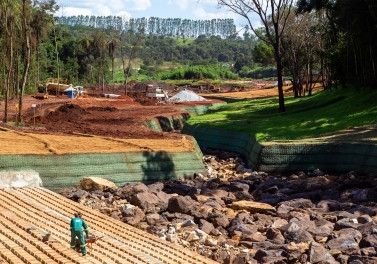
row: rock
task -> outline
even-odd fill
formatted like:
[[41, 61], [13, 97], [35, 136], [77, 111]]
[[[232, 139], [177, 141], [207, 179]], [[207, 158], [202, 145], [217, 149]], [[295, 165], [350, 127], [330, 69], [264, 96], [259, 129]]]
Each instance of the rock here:
[[219, 227], [220, 226], [224, 228], [226, 228], [229, 224], [230, 222], [227, 216], [223, 215], [219, 215], [214, 218], [212, 218], [212, 222], [215, 227]]
[[283, 235], [281, 233], [279, 229], [273, 228], [269, 228], [266, 233], [266, 237], [273, 242], [279, 244], [283, 244], [285, 239]]
[[266, 241], [267, 237], [263, 235], [259, 232], [254, 232], [256, 233], [248, 234], [242, 233], [241, 240], [244, 241], [257, 242], [261, 242]]
[[284, 219], [279, 219], [275, 220], [273, 224], [272, 223], [271, 228], [281, 228], [283, 226], [288, 224], [288, 222]]
[[367, 202], [371, 202], [369, 201], [376, 202], [377, 202], [377, 191], [373, 189], [359, 189], [352, 192], [351, 193], [351, 198], [352, 202], [356, 203]]
[[166, 236], [165, 236], [167, 241], [177, 244], [178, 244], [179, 240], [179, 236], [178, 238], [177, 234], [166, 234]]
[[366, 248], [362, 248], [361, 251], [361, 255], [366, 256], [376, 256], [377, 254], [375, 247], [364, 247]]
[[112, 182], [108, 180], [102, 178], [96, 177], [89, 177], [83, 179], [77, 184], [77, 188], [88, 191], [93, 191], [98, 190], [106, 192], [110, 192], [116, 190], [117, 188], [117, 186]]
[[229, 188], [228, 186], [230, 192], [237, 192], [239, 191], [244, 192], [248, 192], [250, 187], [249, 184], [241, 182], [231, 182], [229, 186]]
[[195, 226], [196, 225], [194, 221], [190, 219], [187, 220], [186, 220], [182, 223], [182, 227]]
[[242, 234], [244, 236], [254, 234], [258, 230], [257, 226], [253, 225], [249, 225], [245, 224], [241, 221], [237, 224], [232, 221], [232, 226], [228, 228], [228, 231], [231, 236], [238, 234]]
[[351, 220], [350, 218], [344, 218], [342, 219], [337, 221], [334, 226], [334, 230], [336, 231], [341, 230], [347, 228], [356, 228], [360, 225], [357, 222], [356, 218], [356, 224], [353, 217]]
[[361, 215], [363, 216], [359, 216], [357, 219], [360, 224], [365, 224], [373, 221], [371, 217], [368, 215]]
[[80, 199], [87, 197], [90, 194], [86, 191], [82, 190], [78, 190], [76, 191], [75, 191], [67, 195], [67, 198], [71, 199], [77, 202]]
[[376, 264], [377, 262], [377, 257], [360, 256], [354, 255], [355, 256], [350, 256], [348, 259], [348, 264]]
[[185, 239], [188, 242], [194, 242], [199, 240], [200, 238], [195, 231], [193, 231], [189, 233]]
[[134, 214], [134, 206], [130, 204], [126, 204], [122, 207], [121, 214], [122, 212], [122, 216], [127, 217], [133, 216]]
[[360, 243], [360, 247], [363, 248], [373, 247], [377, 247], [377, 234], [365, 234], [361, 240]]
[[326, 246], [330, 249], [335, 249], [339, 250], [344, 254], [346, 255], [359, 254], [360, 250], [359, 246], [359, 242], [362, 238], [362, 234], [358, 231], [354, 229], [348, 228], [350, 229], [345, 229], [340, 231], [337, 238], [334, 238], [330, 240], [326, 243]]
[[313, 241], [310, 245], [309, 251], [308, 253], [309, 257], [309, 261], [312, 263], [317, 263], [323, 261], [329, 261], [327, 260], [335, 261], [335, 260], [332, 256], [321, 244], [314, 242]]
[[176, 213], [182, 213], [186, 214], [195, 207], [196, 207], [197, 204], [191, 197], [187, 196], [177, 196], [169, 199], [168, 208], [169, 212]]
[[147, 185], [147, 187], [149, 191], [149, 192], [157, 194], [155, 193], [157, 193], [162, 191], [164, 187], [164, 184], [161, 182], [157, 182], [155, 183], [154, 183]]
[[208, 234], [210, 234], [213, 229], [215, 229], [214, 225], [211, 223], [203, 219], [200, 219], [200, 223], [199, 226], [202, 231]]
[[249, 254], [246, 252], [242, 252], [238, 254], [236, 258], [233, 262], [233, 264], [249, 264], [250, 262], [249, 263], [250, 258]]
[[130, 202], [130, 203], [139, 207], [147, 212], [156, 212], [157, 206], [159, 210], [163, 210], [167, 208], [167, 204], [165, 203], [154, 194], [146, 192], [142, 192], [136, 194], [131, 197]]
[[161, 216], [157, 213], [152, 213], [154, 214], [150, 214], [145, 217], [148, 224], [151, 225], [155, 225], [160, 222], [162, 221]]
[[332, 200], [322, 200], [317, 204], [317, 208], [320, 208], [324, 211], [322, 212], [327, 212], [336, 211], [340, 210], [340, 203], [338, 201]]
[[196, 190], [196, 188], [192, 186], [190, 186], [186, 184], [177, 183], [172, 181], [169, 181], [169, 182], [165, 184], [163, 191], [167, 193], [176, 193], [176, 194], [184, 196], [191, 192], [195, 192]]
[[237, 201], [232, 203], [230, 206], [232, 209], [237, 210], [245, 210], [250, 212], [251, 213], [256, 213], [267, 214], [276, 213], [276, 209], [272, 206], [268, 204], [250, 201], [240, 200], [242, 201]]
[[133, 216], [125, 217], [122, 218], [122, 221], [134, 226], [138, 224], [144, 219], [145, 215], [143, 211], [139, 208], [135, 207], [133, 211], [135, 211], [134, 212]]
[[149, 191], [148, 187], [144, 184], [140, 183], [135, 183], [137, 184], [128, 184], [122, 187], [117, 189], [114, 193], [114, 195], [118, 196], [121, 199], [125, 199], [130, 200], [132, 196], [133, 196], [138, 193], [144, 192], [148, 192]]

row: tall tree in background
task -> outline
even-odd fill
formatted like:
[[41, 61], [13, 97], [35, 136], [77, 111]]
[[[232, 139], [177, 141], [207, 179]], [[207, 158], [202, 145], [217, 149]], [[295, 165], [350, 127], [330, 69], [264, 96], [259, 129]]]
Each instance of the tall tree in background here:
[[114, 66], [116, 51], [117, 47], [119, 43], [119, 40], [115, 34], [110, 34], [110, 39], [108, 45], [109, 57], [110, 55], [112, 66], [112, 83], [114, 87], [114, 78], [115, 64]]
[[105, 74], [106, 53], [108, 41], [107, 36], [103, 30], [94, 32], [93, 36], [93, 40], [95, 49], [95, 53], [97, 64], [98, 69], [97, 76], [98, 84], [102, 85], [102, 93], [104, 93], [105, 87], [105, 78], [106, 72]]
[[[139, 34], [132, 47], [130, 47], [130, 53], [128, 57], [128, 62], [126, 67], [125, 59], [126, 55], [126, 50], [122, 44], [121, 49], [121, 55], [122, 59], [123, 71], [125, 79], [125, 95], [127, 95], [128, 91], [127, 87], [128, 79], [128, 78], [130, 74], [132, 65], [131, 66], [132, 61], [134, 58], [139, 47], [140, 47], [143, 38], [143, 34]], [[122, 33], [121, 40], [122, 43], [124, 38], [125, 38], [126, 34]], [[135, 36], [134, 34], [131, 35]]]
[[22, 122], [23, 98], [29, 71], [31, 60], [31, 30], [30, 25], [32, 13], [31, 0], [22, 0], [22, 29], [23, 41], [22, 46], [23, 56], [23, 70], [21, 84], [19, 97], [18, 120], [20, 122]]
[[19, 1], [10, 0], [0, 1], [0, 18], [1, 32], [3, 36], [1, 40], [1, 48], [3, 71], [2, 76], [4, 80], [4, 92], [5, 96], [4, 113], [4, 123], [8, 122], [8, 112], [9, 104], [10, 90], [13, 84], [14, 78], [15, 45], [17, 24], [19, 21], [19, 16], [17, 15], [20, 9]]
[[[282, 63], [281, 40], [292, 6], [294, 0], [218, 0], [218, 5], [222, 6], [243, 17], [247, 20], [250, 28], [258, 38], [264, 41], [273, 47], [277, 70], [279, 99], [279, 111], [285, 112], [282, 71], [283, 69]], [[266, 33], [263, 35], [256, 29], [252, 22], [252, 15], [258, 15]]]
[[39, 45], [42, 40], [46, 39], [47, 36], [52, 27], [54, 22], [53, 17], [49, 12], [53, 12], [57, 10], [58, 7], [55, 0], [44, 0], [42, 1], [34, 1], [33, 7], [34, 7], [33, 13], [33, 17], [31, 22], [32, 32], [32, 39], [34, 39], [35, 45], [36, 56], [37, 66], [37, 82], [41, 81], [40, 72], [40, 52]]

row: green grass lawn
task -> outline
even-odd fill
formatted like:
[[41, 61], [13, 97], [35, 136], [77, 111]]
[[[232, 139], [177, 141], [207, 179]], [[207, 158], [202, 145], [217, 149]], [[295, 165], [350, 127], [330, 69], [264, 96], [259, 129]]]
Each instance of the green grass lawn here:
[[188, 121], [189, 124], [235, 131], [240, 131], [255, 135], [260, 142], [275, 140], [287, 140], [313, 137], [354, 126], [359, 126], [377, 123], [377, 90], [358, 90], [348, 88], [319, 92], [310, 97], [305, 97], [296, 99], [291, 96], [285, 98], [286, 112], [282, 113], [278, 111], [278, 98], [259, 99], [243, 101], [212, 108], [208, 114], [200, 116], [193, 116]]

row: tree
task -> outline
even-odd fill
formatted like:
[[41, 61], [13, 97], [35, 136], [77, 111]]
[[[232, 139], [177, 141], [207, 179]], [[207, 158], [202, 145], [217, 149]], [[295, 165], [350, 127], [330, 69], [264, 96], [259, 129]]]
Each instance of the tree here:
[[1, 31], [4, 37], [3, 37], [1, 45], [2, 53], [2, 58], [4, 70], [5, 103], [4, 106], [4, 123], [8, 122], [8, 113], [10, 90], [12, 86], [14, 78], [15, 73], [14, 72], [15, 50], [15, 43], [16, 36], [17, 22], [19, 22], [19, 18], [16, 13], [19, 12], [20, 6], [18, 1], [8, 0], [6, 1], [1, 1], [0, 10]]
[[30, 29], [31, 13], [31, 4], [30, 0], [22, 0], [22, 20], [23, 42], [23, 52], [24, 50], [23, 59], [23, 69], [21, 85], [19, 97], [19, 103], [18, 122], [22, 122], [23, 99], [25, 89], [29, 71], [31, 60], [31, 45], [30, 41], [31, 37]]
[[[125, 50], [122, 44], [121, 53], [123, 68], [123, 70], [125, 78], [125, 94], [126, 96], [128, 92], [127, 87], [128, 78], [131, 72], [131, 63], [135, 56], [138, 49], [141, 44], [143, 38], [142, 34], [139, 34], [132, 48], [131, 47], [130, 53], [128, 57], [128, 63], [126, 67], [125, 58]], [[125, 36], [125, 34], [122, 34], [122, 40]]]
[[[281, 38], [282, 38], [288, 17], [291, 11], [293, 0], [218, 0], [218, 5], [222, 6], [243, 17], [246, 19], [250, 28], [258, 38], [264, 41], [273, 47], [276, 64], [278, 81], [279, 103], [279, 111], [284, 112], [285, 110], [282, 71], [283, 69], [281, 47]], [[258, 15], [266, 33], [263, 35], [255, 28], [252, 22], [252, 15]]]

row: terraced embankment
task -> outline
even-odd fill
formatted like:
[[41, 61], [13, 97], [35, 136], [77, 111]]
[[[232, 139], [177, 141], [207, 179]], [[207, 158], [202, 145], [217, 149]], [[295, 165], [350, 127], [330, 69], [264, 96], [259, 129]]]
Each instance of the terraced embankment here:
[[[41, 188], [21, 188], [17, 189], [0, 189], [0, 263], [29, 264], [43, 263], [47, 264], [57, 263], [61, 264], [76, 263], [104, 263], [108, 264], [113, 263], [129, 264], [144, 263], [191, 263], [195, 264], [206, 263], [216, 263], [184, 248], [164, 241], [150, 234], [146, 233], [96, 211], [69, 200], [51, 191]], [[101, 238], [93, 244], [88, 245], [88, 254], [84, 257], [70, 248], [70, 237], [69, 222], [73, 212], [81, 211], [85, 220], [89, 226], [90, 234]], [[43, 242], [44, 234], [50, 234], [48, 241]]]
[[377, 128], [373, 127], [363, 127], [350, 129], [341, 131], [318, 138], [314, 138], [302, 140], [280, 141], [261, 143], [256, 141], [254, 137], [245, 133], [200, 127], [186, 125], [183, 130], [184, 133], [194, 136], [200, 146], [204, 147], [231, 151], [235, 151], [245, 156], [249, 167], [259, 171], [296, 173], [299, 171], [309, 171], [319, 168], [326, 171], [344, 173], [342, 172], [356, 171], [364, 174], [368, 173], [377, 174]]
[[85, 135], [64, 136], [54, 135], [25, 133], [0, 128], [0, 140], [1, 144], [0, 155], [0, 171], [10, 171], [33, 170], [39, 173], [45, 187], [54, 190], [75, 186], [82, 179], [89, 176], [96, 176], [111, 180], [118, 185], [136, 181], [149, 181], [180, 177], [188, 177], [197, 172], [203, 173], [205, 169], [201, 159], [202, 155], [194, 139], [184, 136], [180, 139], [163, 139], [159, 140], [137, 139], [118, 139]]

